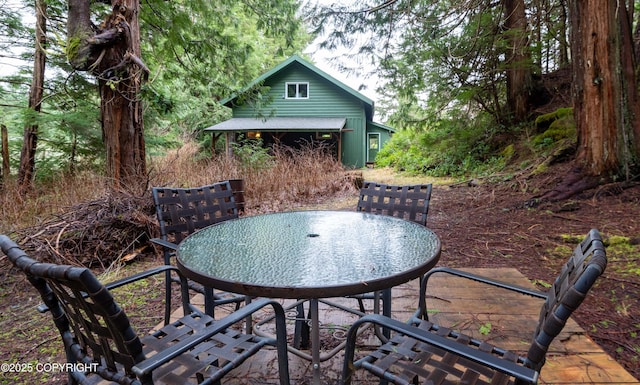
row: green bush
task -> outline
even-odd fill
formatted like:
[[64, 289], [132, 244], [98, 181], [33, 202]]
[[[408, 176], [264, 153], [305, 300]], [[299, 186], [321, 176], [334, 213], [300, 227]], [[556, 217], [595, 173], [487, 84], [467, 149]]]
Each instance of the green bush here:
[[394, 134], [391, 139], [381, 150], [376, 159], [376, 165], [384, 167], [391, 167], [400, 171], [435, 176], [460, 176], [472, 173], [481, 173], [485, 171], [503, 167], [504, 163], [503, 157], [498, 154], [494, 155], [495, 150], [491, 143], [491, 139], [493, 130], [490, 125], [479, 124], [471, 125], [467, 122], [452, 120], [439, 122], [433, 127], [421, 131], [403, 130]]
[[273, 156], [269, 154], [269, 149], [264, 147], [263, 144], [262, 139], [247, 139], [243, 137], [240, 137], [237, 143], [232, 143], [233, 153], [243, 166], [251, 167], [255, 169], [262, 169], [262, 170], [270, 168], [274, 162]]

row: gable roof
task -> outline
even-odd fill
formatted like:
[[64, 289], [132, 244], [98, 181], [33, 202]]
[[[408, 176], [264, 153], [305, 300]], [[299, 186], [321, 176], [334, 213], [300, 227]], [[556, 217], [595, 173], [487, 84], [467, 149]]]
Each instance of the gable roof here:
[[[365, 113], [367, 120], [371, 121], [373, 117], [374, 102], [370, 99], [359, 92], [348, 86], [304, 59], [297, 55], [293, 55], [252, 81], [243, 91], [248, 90], [263, 82], [278, 73], [286, 69], [295, 63], [299, 64], [311, 71], [322, 77], [326, 80], [346, 93], [361, 101], [365, 107]], [[228, 98], [221, 100], [220, 104], [230, 107], [230, 103], [238, 97], [237, 93]]]

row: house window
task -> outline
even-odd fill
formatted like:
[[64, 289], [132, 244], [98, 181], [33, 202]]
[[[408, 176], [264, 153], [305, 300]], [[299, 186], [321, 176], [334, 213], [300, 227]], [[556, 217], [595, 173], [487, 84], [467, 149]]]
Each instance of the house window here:
[[308, 94], [309, 84], [307, 83], [286, 83], [285, 88], [285, 98], [289, 99], [293, 99], [300, 98], [304, 99], [308, 98]]

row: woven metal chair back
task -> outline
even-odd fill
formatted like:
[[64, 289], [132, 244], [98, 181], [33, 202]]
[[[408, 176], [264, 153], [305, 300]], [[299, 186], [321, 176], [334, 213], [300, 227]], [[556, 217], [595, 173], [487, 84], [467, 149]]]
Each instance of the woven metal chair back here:
[[155, 205], [157, 218], [159, 222], [161, 237], [177, 244], [181, 242], [185, 237], [196, 231], [205, 227], [225, 220], [237, 218], [238, 214], [233, 192], [229, 180], [199, 187], [188, 188], [153, 187], [152, 192]]
[[525, 365], [539, 371], [545, 363], [545, 356], [551, 342], [561, 331], [574, 310], [577, 309], [596, 280], [605, 270], [607, 263], [605, 248], [601, 236], [596, 229], [590, 231], [583, 241], [576, 247], [573, 254], [564, 266], [547, 294], [547, 298], [541, 310], [538, 326], [534, 334], [533, 342], [528, 352]]
[[432, 188], [432, 184], [413, 185], [397, 186], [365, 181], [360, 191], [360, 195], [357, 207], [357, 211], [366, 212], [375, 214], [392, 216], [416, 222], [426, 226], [429, 205]]
[[[85, 363], [100, 363], [96, 370], [104, 378], [120, 378], [124, 372], [130, 374], [133, 366], [144, 359], [142, 344], [136, 333], [131, 326], [127, 316], [114, 300], [111, 294], [89, 269], [85, 268], [37, 262], [26, 255], [13, 241], [3, 235], [0, 239], [0, 246], [13, 264], [24, 272], [30, 282], [38, 291], [53, 317], [64, 343], [68, 362]], [[129, 383], [125, 377], [117, 381], [122, 384]], [[131, 382], [135, 379], [132, 375]]]

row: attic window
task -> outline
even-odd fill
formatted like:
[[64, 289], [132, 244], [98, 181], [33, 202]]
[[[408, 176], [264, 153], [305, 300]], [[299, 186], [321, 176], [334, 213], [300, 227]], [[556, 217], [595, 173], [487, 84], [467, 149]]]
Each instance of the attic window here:
[[285, 88], [285, 98], [290, 99], [307, 99], [308, 95], [309, 83], [286, 83]]

